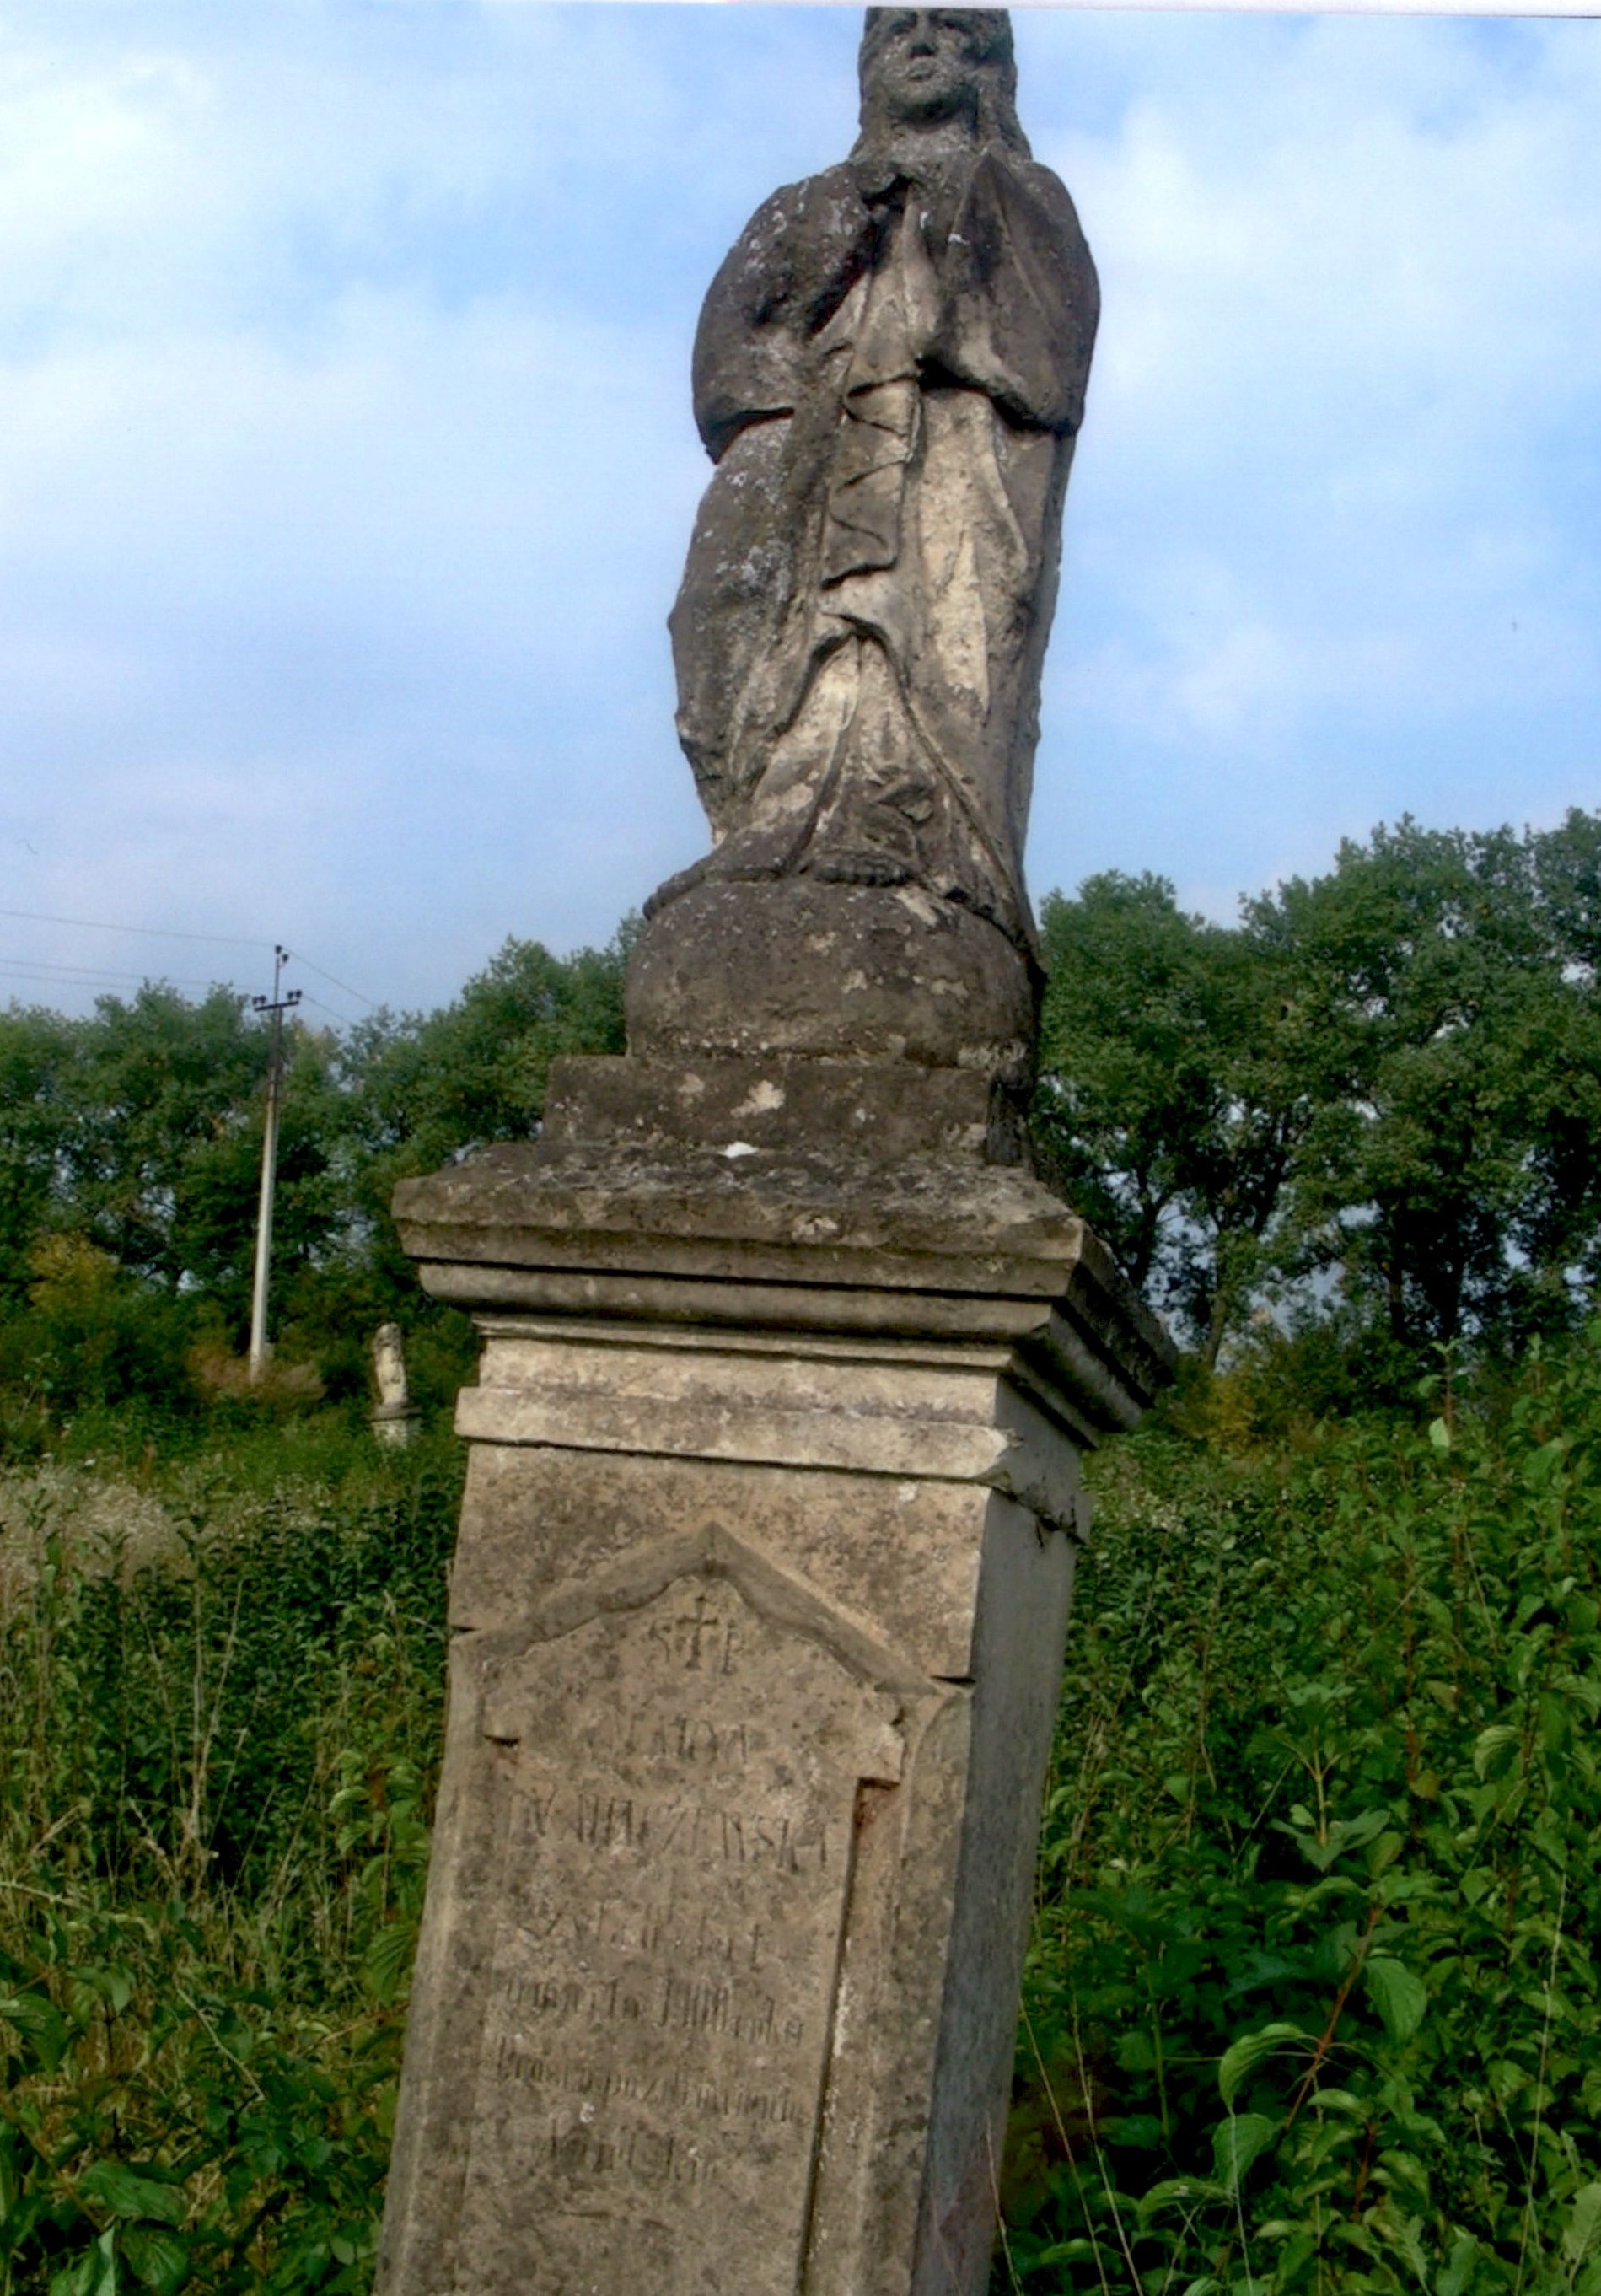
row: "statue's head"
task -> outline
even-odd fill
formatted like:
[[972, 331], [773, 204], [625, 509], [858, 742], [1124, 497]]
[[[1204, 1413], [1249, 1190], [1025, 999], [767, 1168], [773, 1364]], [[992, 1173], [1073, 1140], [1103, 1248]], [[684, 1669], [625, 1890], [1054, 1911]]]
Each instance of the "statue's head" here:
[[859, 56], [862, 142], [869, 145], [897, 127], [951, 122], [965, 125], [981, 144], [998, 142], [1027, 151], [1015, 112], [1015, 66], [1009, 14], [1003, 8], [908, 9], [879, 6], [867, 8]]

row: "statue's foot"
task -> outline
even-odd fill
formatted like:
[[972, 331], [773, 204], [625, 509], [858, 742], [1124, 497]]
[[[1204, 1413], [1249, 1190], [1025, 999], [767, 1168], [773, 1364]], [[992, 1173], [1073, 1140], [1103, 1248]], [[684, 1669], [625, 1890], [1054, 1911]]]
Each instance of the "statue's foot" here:
[[643, 903], [643, 917], [648, 922], [673, 901], [691, 890], [702, 881], [706, 873], [706, 861], [702, 860], [669, 877]]
[[664, 882], [643, 904], [643, 914], [647, 922], [672, 903], [706, 882], [772, 882], [786, 873], [781, 861], [755, 855], [743, 856], [723, 848], [715, 850]]
[[769, 882], [794, 873], [824, 882], [890, 889], [913, 881], [919, 873], [912, 863], [881, 847], [840, 846], [809, 855], [796, 866], [791, 845], [768, 835], [746, 834], [728, 840], [687, 868], [665, 881], [643, 905], [646, 921], [707, 881]]
[[871, 849], [844, 849], [818, 855], [808, 862], [805, 873], [821, 882], [890, 888], [910, 882], [916, 873], [910, 865], [890, 853]]

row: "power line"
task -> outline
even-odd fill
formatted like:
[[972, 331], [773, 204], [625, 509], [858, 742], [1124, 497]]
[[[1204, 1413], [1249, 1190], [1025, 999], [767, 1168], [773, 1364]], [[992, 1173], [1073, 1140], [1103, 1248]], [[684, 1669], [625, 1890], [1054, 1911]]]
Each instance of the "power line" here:
[[[168, 940], [181, 940], [262, 950], [275, 949], [279, 945], [245, 937], [213, 935], [183, 929], [157, 929], [1, 907], [0, 918], [45, 922], [74, 928]], [[297, 951], [295, 961], [371, 1010], [376, 1009], [378, 1000], [373, 999]], [[103, 972], [101, 977], [130, 979], [146, 976]], [[68, 966], [65, 972], [80, 972], [86, 969]], [[192, 980], [185, 985], [201, 985]]]
[[[0, 956], [0, 978], [12, 978], [44, 985], [89, 987], [128, 982], [177, 988], [224, 988], [242, 998], [250, 993], [236, 982], [163, 974], [152, 984], [151, 975], [56, 964], [46, 962]], [[342, 1028], [358, 1025], [352, 1018], [308, 992], [303, 992], [303, 1002], [327, 1015]]]
[[65, 925], [79, 929], [103, 931], [148, 938], [187, 940], [270, 950], [276, 945], [258, 939], [232, 936], [220, 936], [176, 929], [168, 931], [0, 907], [0, 917]]
[[[132, 972], [103, 967], [82, 966], [64, 962], [0, 955], [0, 972], [51, 979], [145, 982], [153, 979], [148, 972]], [[240, 994], [247, 993], [234, 983], [219, 980], [215, 976], [175, 976], [164, 972], [155, 978], [171, 987], [226, 987]]]
[[357, 1025], [348, 1016], [338, 1012], [308, 992], [302, 992], [302, 999], [305, 1004], [324, 1013], [342, 1026], [349, 1027]]
[[[155, 980], [148, 974], [55, 964], [51, 961], [0, 956], [0, 978], [11, 978], [44, 986], [53, 984], [81, 987], [127, 983], [179, 988], [224, 988], [241, 998], [250, 993], [236, 982], [209, 978], [163, 974]], [[305, 991], [302, 1001], [326, 1014], [343, 1028], [358, 1025], [351, 1017], [330, 1006], [323, 1000]]]
[[311, 960], [308, 959], [301, 951], [295, 951], [294, 955], [295, 961], [343, 992], [354, 997], [370, 1009], [376, 1009], [377, 1002], [332, 974]]

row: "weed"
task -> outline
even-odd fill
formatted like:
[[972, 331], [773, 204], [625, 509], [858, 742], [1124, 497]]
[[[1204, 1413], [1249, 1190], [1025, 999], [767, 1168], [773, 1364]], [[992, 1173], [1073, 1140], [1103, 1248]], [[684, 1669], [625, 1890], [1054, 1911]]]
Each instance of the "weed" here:
[[440, 1727], [444, 1578], [459, 1496], [459, 1466], [447, 1438], [382, 1456], [334, 1422], [287, 1450], [279, 1430], [275, 1477], [250, 1440], [144, 1472], [144, 1494], [165, 1535], [140, 1557], [102, 1530], [85, 1470], [25, 1475], [6, 1536], [27, 1554], [0, 1620], [0, 1767], [10, 1781], [0, 1830], [0, 2296], [112, 2296], [112, 2292], [357, 2291], [369, 2285], [426, 1854], [427, 1808]]
[[[1157, 1430], [1102, 1464], [1096, 1531], [1080, 1578], [1029, 1970], [1015, 2132], [1034, 2169], [1009, 2190], [1012, 2218], [997, 2288], [1050, 2296], [1314, 2296], [1424, 2288], [1443, 2296], [1597, 2296], [1601, 2290], [1601, 2008], [1591, 1949], [1601, 1919], [1601, 1362], [1593, 1340], [1563, 1362], [1533, 1352], [1511, 1404], [1477, 1414], [1463, 1394], [1426, 1428], [1359, 1423], [1243, 1460]], [[1039, 2092], [1066, 2086], [1064, 2109], [1042, 2116]]]

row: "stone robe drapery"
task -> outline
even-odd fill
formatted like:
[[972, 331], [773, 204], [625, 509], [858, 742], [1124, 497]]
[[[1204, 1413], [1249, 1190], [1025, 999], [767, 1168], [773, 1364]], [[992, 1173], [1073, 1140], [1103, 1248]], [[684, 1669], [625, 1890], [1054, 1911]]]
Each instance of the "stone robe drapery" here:
[[989, 917], [1022, 947], [1033, 945], [1022, 868], [1042, 659], [1055, 598], [1061, 511], [1099, 311], [1096, 277], [1068, 193], [1055, 176], [1006, 146], [988, 146], [924, 182], [868, 153], [774, 196], [755, 217], [712, 283], [694, 356], [695, 417], [718, 466], [700, 512], [672, 623], [683, 738], [718, 843], [708, 859], [663, 890], [660, 901], [708, 875], [767, 879], [798, 873], [858, 882], [915, 883]]

